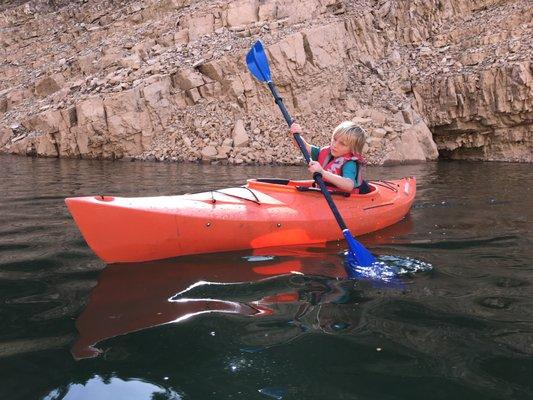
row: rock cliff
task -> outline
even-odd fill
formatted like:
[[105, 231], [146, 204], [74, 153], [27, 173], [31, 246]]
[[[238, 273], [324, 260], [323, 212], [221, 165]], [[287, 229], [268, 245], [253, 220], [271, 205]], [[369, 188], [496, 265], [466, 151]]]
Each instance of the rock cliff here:
[[364, 126], [369, 134], [365, 151], [371, 163], [380, 164], [434, 160], [440, 155], [450, 158], [532, 162], [533, 87], [531, 58], [533, 51], [532, 0], [235, 0], [77, 0], [34, 0], [30, 1], [5, 1], [0, 7], [0, 151], [26, 155], [65, 157], [252, 163], [295, 163], [299, 158], [282, 119], [266, 87], [252, 80], [243, 59], [255, 39], [265, 42], [275, 82], [291, 114], [304, 126], [306, 140], [321, 145], [328, 142], [332, 127], [348, 118]]

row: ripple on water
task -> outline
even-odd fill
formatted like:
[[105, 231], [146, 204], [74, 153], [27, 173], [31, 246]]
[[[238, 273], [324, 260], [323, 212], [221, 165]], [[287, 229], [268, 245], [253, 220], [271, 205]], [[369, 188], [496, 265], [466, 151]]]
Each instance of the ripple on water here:
[[496, 279], [496, 285], [503, 288], [514, 288], [524, 286], [528, 286], [530, 283], [527, 281], [522, 279], [511, 277], [501, 277]]
[[0, 262], [0, 269], [4, 271], [18, 271], [16, 272], [24, 271], [26, 272], [31, 271], [41, 272], [42, 270], [51, 269], [62, 267], [63, 261], [54, 256], [50, 256], [32, 257], [29, 255], [28, 259], [22, 260], [19, 259], [14, 261]]
[[[34, 225], [30, 226], [22, 223], [17, 224], [7, 225], [0, 227], [0, 233], [3, 239], [10, 236], [14, 236], [22, 240], [30, 238], [35, 238], [35, 235], [41, 232], [49, 232], [51, 227], [44, 225]], [[24, 235], [29, 236], [25, 239]]]
[[414, 240], [409, 243], [402, 243], [403, 246], [408, 247], [418, 247], [426, 249], [434, 249], [455, 250], [484, 248], [489, 245], [494, 245], [500, 247], [511, 247], [517, 238], [515, 235], [507, 235], [509, 236], [494, 237], [479, 239], [466, 238], [461, 240], [448, 239], [444, 240], [426, 239], [418, 241]]
[[432, 271], [433, 268], [431, 264], [426, 262], [409, 257], [405, 257], [389, 255], [383, 255], [376, 257], [376, 261], [372, 265], [367, 267], [363, 267], [356, 265], [350, 265], [350, 257], [348, 257], [346, 252], [345, 266], [350, 271], [349, 275], [356, 279], [369, 280], [377, 283], [381, 282], [385, 285], [391, 285], [400, 284], [399, 278], [417, 273]]
[[0, 252], [3, 251], [18, 251], [30, 248], [31, 246], [30, 244], [24, 243], [0, 243]]
[[514, 303], [518, 301], [515, 299], [498, 296], [491, 296], [489, 297], [485, 297], [478, 300], [479, 304], [485, 307], [493, 309], [508, 309]]

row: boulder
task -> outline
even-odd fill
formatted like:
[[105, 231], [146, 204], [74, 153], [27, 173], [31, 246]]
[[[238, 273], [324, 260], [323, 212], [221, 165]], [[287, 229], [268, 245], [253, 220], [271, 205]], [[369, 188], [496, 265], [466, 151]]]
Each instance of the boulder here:
[[25, 101], [32, 98], [32, 90], [25, 88], [21, 88], [17, 89], [13, 89], [9, 91], [6, 95], [7, 106], [7, 110], [11, 110], [18, 106]]
[[234, 126], [232, 139], [234, 147], [245, 147], [248, 145], [249, 141], [249, 137], [245, 130], [244, 123], [242, 119], [238, 119], [240, 120], [237, 120]]
[[46, 157], [58, 157], [59, 155], [58, 147], [55, 136], [53, 134], [43, 133], [36, 136], [33, 140], [35, 151], [37, 156]]
[[108, 132], [105, 151], [115, 154], [139, 155], [143, 149], [143, 139], [151, 137], [152, 127], [145, 104], [142, 99], [140, 89], [136, 88], [107, 96], [104, 100], [104, 104], [107, 120], [107, 130]]
[[225, 13], [226, 26], [232, 27], [250, 24], [257, 21], [258, 17], [258, 0], [238, 0], [230, 3]]
[[41, 133], [52, 134], [59, 132], [63, 119], [60, 111], [56, 110], [48, 110], [36, 115], [29, 118], [24, 123], [25, 126], [27, 126], [29, 130]]
[[178, 87], [183, 90], [188, 90], [199, 87], [205, 83], [205, 82], [201, 74], [197, 71], [193, 69], [183, 69], [172, 75], [172, 81], [175, 87]]
[[217, 150], [214, 146], [208, 145], [209, 146], [205, 146], [201, 151], [201, 154], [202, 160], [210, 161], [215, 159], [217, 155]]
[[303, 34], [309, 49], [309, 56], [313, 65], [321, 69], [325, 69], [332, 66], [342, 66], [346, 51], [345, 44], [347, 41], [345, 26], [343, 22], [335, 22], [327, 25], [304, 30]]
[[12, 130], [7, 127], [0, 127], [0, 146], [4, 146], [11, 140], [12, 136]]
[[188, 39], [191, 41], [197, 40], [203, 36], [212, 34], [214, 31], [214, 24], [215, 20], [213, 14], [209, 13], [201, 16], [193, 17], [189, 18], [187, 23], [188, 29]]
[[120, 65], [125, 68], [130, 68], [133, 70], [137, 70], [142, 67], [142, 62], [143, 62], [139, 54], [135, 53], [125, 57], [121, 58], [119, 61]]
[[35, 86], [35, 94], [40, 97], [45, 97], [60, 90], [62, 86], [63, 86], [65, 82], [63, 77], [56, 74], [56, 75], [44, 77], [38, 81]]
[[426, 161], [426, 156], [422, 148], [419, 143], [415, 132], [411, 130], [407, 130], [402, 134], [400, 138], [395, 139], [391, 144], [392, 149], [386, 153], [383, 159], [383, 165], [392, 164], [405, 163], [422, 162]]
[[107, 125], [106, 116], [103, 99], [99, 96], [95, 96], [81, 102], [76, 105], [77, 126], [72, 128], [71, 131], [74, 134], [80, 155], [93, 158], [97, 156], [102, 143], [106, 139], [103, 139], [107, 132]]
[[182, 45], [186, 45], [189, 41], [189, 30], [187, 29], [181, 29], [174, 34], [174, 41], [177, 46]]

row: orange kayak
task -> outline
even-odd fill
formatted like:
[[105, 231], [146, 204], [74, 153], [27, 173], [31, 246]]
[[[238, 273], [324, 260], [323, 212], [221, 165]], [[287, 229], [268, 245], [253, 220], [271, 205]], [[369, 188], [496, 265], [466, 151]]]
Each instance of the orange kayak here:
[[[288, 245], [317, 243], [344, 239], [342, 233], [322, 194], [311, 187], [312, 181], [294, 181], [279, 179], [252, 179], [243, 186], [186, 195], [130, 198], [97, 196], [66, 198], [66, 204], [83, 236], [92, 250], [106, 263], [140, 262], [186, 255], [239, 250]], [[352, 234], [356, 236], [379, 230], [400, 221], [409, 211], [416, 193], [416, 181], [414, 177], [390, 181], [370, 181], [371, 192], [363, 195], [357, 194], [333, 196], [335, 203]]]

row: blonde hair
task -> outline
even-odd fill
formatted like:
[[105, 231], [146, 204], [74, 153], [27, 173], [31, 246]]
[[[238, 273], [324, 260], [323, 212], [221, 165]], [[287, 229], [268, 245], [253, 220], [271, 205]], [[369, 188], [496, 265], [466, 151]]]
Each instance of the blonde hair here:
[[347, 145], [353, 153], [357, 153], [361, 154], [366, 140], [366, 134], [365, 130], [355, 123], [351, 121], [344, 121], [337, 126], [334, 130], [332, 136], [333, 139], [337, 139], [341, 138], [345, 140]]

